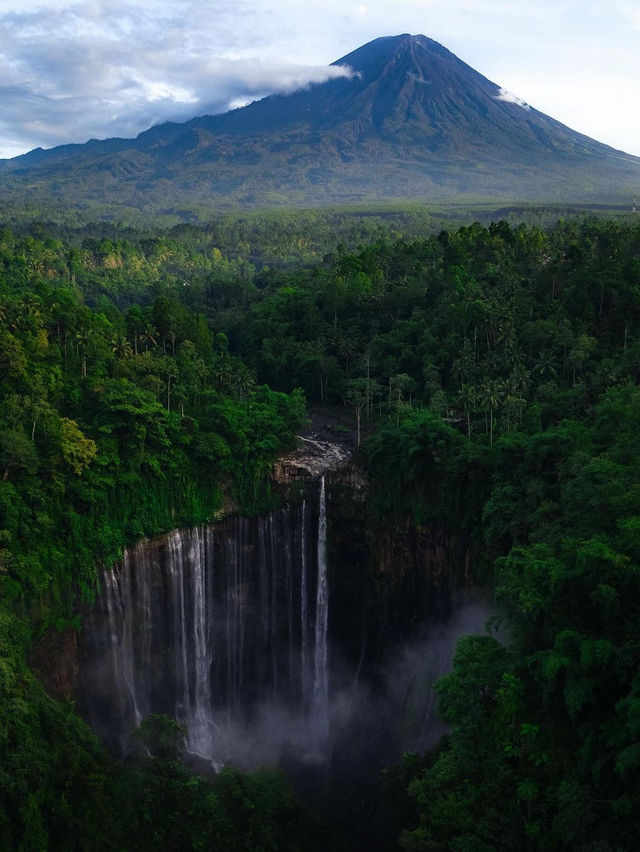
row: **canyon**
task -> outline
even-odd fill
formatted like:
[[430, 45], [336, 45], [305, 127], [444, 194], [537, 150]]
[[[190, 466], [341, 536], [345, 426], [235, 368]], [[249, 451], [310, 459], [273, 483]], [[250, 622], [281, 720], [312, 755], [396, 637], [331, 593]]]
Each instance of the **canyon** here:
[[281, 506], [255, 518], [232, 514], [212, 524], [173, 532], [126, 548], [122, 561], [102, 573], [96, 603], [86, 611], [76, 646], [75, 682], [71, 686], [81, 714], [114, 753], [125, 759], [141, 747], [133, 732], [148, 714], [163, 714], [185, 725], [184, 761], [198, 772], [211, 775], [227, 764], [244, 770], [270, 764], [283, 768], [300, 794], [338, 823], [370, 824], [380, 772], [407, 752], [424, 752], [444, 733], [432, 687], [435, 679], [450, 668], [456, 638], [470, 632], [482, 632], [490, 611], [485, 595], [472, 579], [468, 533], [441, 525], [392, 524], [371, 516], [365, 473], [350, 459], [352, 447], [314, 434], [301, 440], [299, 450], [275, 464], [274, 483], [285, 499]]

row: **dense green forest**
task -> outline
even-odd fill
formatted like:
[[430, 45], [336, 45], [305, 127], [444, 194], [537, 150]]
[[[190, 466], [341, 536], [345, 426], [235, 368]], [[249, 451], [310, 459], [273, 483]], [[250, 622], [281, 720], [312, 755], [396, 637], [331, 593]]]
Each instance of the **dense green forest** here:
[[139, 812], [153, 829], [128, 841], [132, 848], [173, 848], [185, 827], [175, 815], [189, 811], [191, 836], [180, 848], [267, 849], [334, 848], [276, 773], [194, 780], [175, 759], [175, 730], [169, 720], [152, 720], [143, 732], [155, 757], [124, 768], [113, 764], [70, 708], [49, 699], [25, 663], [33, 638], [74, 621], [79, 601], [95, 594], [97, 565], [113, 562], [127, 542], [177, 526], [210, 520], [232, 505], [250, 513], [270, 505], [269, 472], [274, 458], [293, 446], [308, 405], [346, 409], [354, 421], [371, 487], [371, 512], [381, 517], [445, 518], [472, 531], [475, 575], [495, 587], [499, 632], [460, 640], [453, 671], [438, 682], [441, 712], [451, 731], [432, 754], [409, 756], [389, 783], [408, 791], [398, 808], [402, 848], [410, 850], [631, 850], [640, 831], [640, 437], [640, 226], [636, 220], [569, 219], [547, 228], [499, 222], [400, 238], [377, 223], [360, 247], [300, 240], [294, 221], [284, 219], [252, 240], [246, 222], [145, 233], [102, 234], [37, 226], [0, 232], [0, 586], [2, 597], [0, 656], [0, 836], [8, 849], [89, 848], [99, 825], [105, 848], [124, 849]]
[[[233, 505], [252, 512], [269, 502], [268, 475], [274, 457], [290, 448], [305, 414], [302, 394], [286, 395], [257, 384], [251, 371], [228, 351], [227, 337], [211, 328], [206, 318], [165, 295], [142, 307], [132, 297], [156, 286], [160, 248], [153, 245], [147, 259], [140, 251], [131, 261], [145, 264], [129, 284], [130, 306], [123, 312], [105, 294], [115, 292], [114, 269], [119, 272], [122, 256], [104, 242], [76, 249], [53, 239], [15, 238], [6, 231], [2, 233], [0, 301], [0, 468], [0, 579], [2, 598], [0, 645], [0, 845], [5, 849], [202, 848], [221, 845], [232, 850], [268, 848], [273, 834], [294, 850], [312, 827], [311, 849], [322, 834], [296, 803], [279, 773], [260, 773], [245, 778], [229, 772], [213, 783], [191, 778], [168, 748], [150, 749], [154, 759], [124, 770], [108, 759], [93, 736], [70, 709], [49, 698], [24, 663], [33, 638], [78, 622], [78, 606], [95, 595], [98, 565], [112, 563], [127, 542], [183, 525], [209, 521]], [[171, 720], [159, 720], [154, 740], [166, 741]], [[182, 822], [185, 811], [192, 815], [187, 829]]]

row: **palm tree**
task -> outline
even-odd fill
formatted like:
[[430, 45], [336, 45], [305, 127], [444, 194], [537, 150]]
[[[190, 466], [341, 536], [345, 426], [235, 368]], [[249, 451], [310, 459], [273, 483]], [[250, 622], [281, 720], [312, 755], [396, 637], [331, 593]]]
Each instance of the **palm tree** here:
[[132, 355], [133, 351], [129, 341], [125, 335], [116, 335], [111, 340], [111, 350], [116, 358], [119, 359], [126, 358]]
[[87, 363], [86, 350], [92, 334], [86, 329], [77, 331], [75, 336], [78, 352], [81, 358], [81, 366], [82, 378], [87, 378]]
[[541, 349], [534, 363], [533, 372], [541, 379], [554, 379], [557, 377], [556, 358], [550, 350], [546, 349]]
[[40, 297], [34, 294], [29, 294], [22, 300], [22, 307], [26, 314], [36, 317], [39, 316], [42, 306], [42, 301]]
[[149, 344], [151, 347], [156, 348], [158, 344], [158, 332], [156, 328], [151, 323], [147, 323], [144, 327], [140, 335], [140, 341], [143, 341]]
[[467, 431], [468, 439], [471, 440], [471, 414], [474, 410], [476, 406], [477, 396], [477, 392], [475, 386], [471, 384], [463, 384], [458, 395], [458, 404], [461, 405], [465, 415], [467, 426]]
[[504, 391], [504, 381], [493, 379], [485, 379], [479, 387], [479, 393], [480, 401], [485, 409], [485, 421], [486, 419], [486, 411], [489, 410], [489, 424], [490, 446], [493, 442], [494, 411], [496, 411], [501, 403]]

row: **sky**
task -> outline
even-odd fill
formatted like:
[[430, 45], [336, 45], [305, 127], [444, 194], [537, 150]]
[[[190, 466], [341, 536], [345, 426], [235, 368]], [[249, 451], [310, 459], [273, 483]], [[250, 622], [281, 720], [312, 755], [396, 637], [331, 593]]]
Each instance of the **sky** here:
[[130, 137], [165, 120], [184, 121], [198, 115], [218, 113], [274, 92], [285, 92], [324, 81], [340, 71], [328, 65], [373, 38], [404, 33], [423, 34], [438, 41], [486, 77], [539, 110], [600, 141], [640, 156], [640, 0], [367, 0], [353, 3], [345, 0], [63, 0], [0, 0], [0, 158], [13, 157], [32, 149], [113, 136]]

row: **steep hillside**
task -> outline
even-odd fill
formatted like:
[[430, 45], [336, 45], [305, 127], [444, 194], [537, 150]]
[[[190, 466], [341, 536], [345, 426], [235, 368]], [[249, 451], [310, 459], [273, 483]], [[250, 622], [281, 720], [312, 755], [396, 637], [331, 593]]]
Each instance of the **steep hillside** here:
[[195, 118], [183, 124], [167, 123], [149, 129], [133, 140], [112, 139], [31, 152], [0, 164], [0, 200], [9, 205], [25, 203], [47, 210], [53, 205], [114, 214], [129, 207], [159, 213], [200, 214], [212, 209], [289, 204], [307, 206], [398, 198], [433, 200], [470, 197], [591, 203], [629, 203], [640, 187], [640, 160], [583, 136], [533, 108], [479, 74], [439, 44], [423, 36], [404, 35], [377, 39], [333, 63], [349, 67], [353, 73], [288, 95], [275, 95], [222, 115]]

